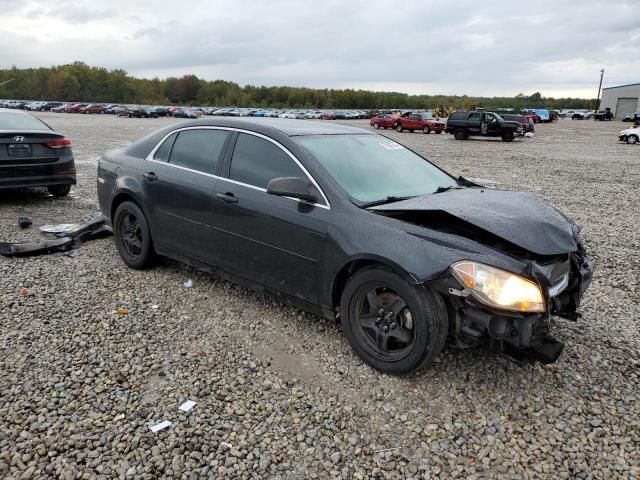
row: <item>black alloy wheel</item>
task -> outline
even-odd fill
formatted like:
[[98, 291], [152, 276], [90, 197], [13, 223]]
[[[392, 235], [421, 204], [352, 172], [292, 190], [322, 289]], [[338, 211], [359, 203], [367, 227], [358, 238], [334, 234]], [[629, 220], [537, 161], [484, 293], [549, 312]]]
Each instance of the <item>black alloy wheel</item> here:
[[153, 254], [150, 232], [147, 222], [143, 213], [135, 203], [126, 201], [119, 205], [114, 216], [113, 227], [114, 225], [114, 234], [117, 248], [121, 257], [128, 266], [135, 269], [141, 269], [145, 267], [149, 264]]
[[341, 308], [341, 319], [345, 334], [352, 347], [363, 360], [373, 367], [386, 373], [403, 374], [413, 371], [430, 362], [444, 347], [448, 331], [448, 324], [445, 307], [441, 298], [431, 290], [421, 285], [412, 285], [400, 276], [389, 270], [380, 267], [374, 267], [357, 272], [347, 285], [342, 295]]

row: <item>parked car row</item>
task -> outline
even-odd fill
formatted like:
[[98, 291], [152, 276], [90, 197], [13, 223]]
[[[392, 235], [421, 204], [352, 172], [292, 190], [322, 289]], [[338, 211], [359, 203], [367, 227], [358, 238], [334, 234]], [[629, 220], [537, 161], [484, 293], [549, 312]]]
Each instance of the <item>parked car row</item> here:
[[386, 129], [391, 128], [395, 129], [399, 132], [408, 131], [412, 133], [415, 131], [421, 131], [426, 134], [433, 132], [439, 134], [443, 132], [445, 128], [445, 123], [439, 120], [434, 118], [430, 111], [409, 111], [398, 115], [394, 115], [383, 113], [379, 113], [370, 119], [370, 125], [376, 129], [382, 128]]

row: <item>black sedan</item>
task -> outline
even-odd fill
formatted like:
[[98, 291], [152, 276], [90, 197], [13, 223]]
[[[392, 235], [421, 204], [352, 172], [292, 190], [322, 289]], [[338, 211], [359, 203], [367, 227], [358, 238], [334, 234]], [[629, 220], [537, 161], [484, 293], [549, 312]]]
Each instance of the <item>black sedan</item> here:
[[0, 109], [0, 188], [9, 188], [46, 186], [51, 194], [55, 196], [63, 196], [68, 194], [72, 185], [76, 185], [76, 170], [70, 140], [63, 135], [56, 132], [45, 123], [28, 113]]
[[591, 268], [579, 235], [579, 228], [565, 216], [531, 194], [488, 189], [461, 178], [454, 178], [408, 148], [372, 132], [342, 125], [279, 119], [235, 119], [215, 118], [184, 123], [165, 128], [123, 149], [106, 153], [99, 162], [98, 197], [102, 212], [114, 228], [116, 246], [124, 262], [135, 269], [148, 266], [155, 254], [167, 256], [274, 294], [306, 310], [339, 319], [354, 350], [372, 367], [394, 374], [408, 373], [435, 359], [449, 338], [457, 346], [484, 344], [518, 358], [551, 362], [557, 360], [563, 345], [548, 334], [554, 315], [575, 321], [580, 300], [591, 279]]

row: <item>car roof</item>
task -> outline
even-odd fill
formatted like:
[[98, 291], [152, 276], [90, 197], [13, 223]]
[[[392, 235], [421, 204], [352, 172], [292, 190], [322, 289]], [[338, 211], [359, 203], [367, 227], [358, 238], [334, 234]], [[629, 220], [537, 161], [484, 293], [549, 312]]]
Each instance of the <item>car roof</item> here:
[[272, 118], [259, 117], [249, 119], [225, 118], [203, 119], [196, 120], [179, 124], [179, 128], [195, 126], [212, 126], [236, 128], [244, 129], [267, 134], [275, 131], [288, 136], [325, 135], [366, 134], [374, 134], [373, 132], [363, 129], [346, 125], [318, 121]]

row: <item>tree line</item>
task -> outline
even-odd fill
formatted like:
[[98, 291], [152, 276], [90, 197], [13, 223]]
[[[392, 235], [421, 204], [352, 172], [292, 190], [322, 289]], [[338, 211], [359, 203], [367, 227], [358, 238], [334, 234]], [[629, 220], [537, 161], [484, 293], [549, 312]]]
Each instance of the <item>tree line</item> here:
[[520, 94], [514, 97], [479, 97], [463, 95], [412, 95], [396, 92], [379, 92], [349, 89], [317, 89], [300, 87], [239, 85], [233, 82], [222, 80], [207, 81], [191, 74], [180, 77], [144, 79], [132, 77], [124, 70], [89, 66], [81, 61], [65, 65], [37, 68], [20, 68], [0, 69], [0, 98], [28, 100], [56, 100], [68, 102], [85, 102], [233, 107], [345, 109], [357, 109], [434, 108], [442, 105], [458, 109], [467, 109], [473, 106], [489, 109], [538, 107], [557, 108], [591, 109], [595, 107], [595, 99], [565, 98], [545, 98], [538, 92], [531, 95]]

